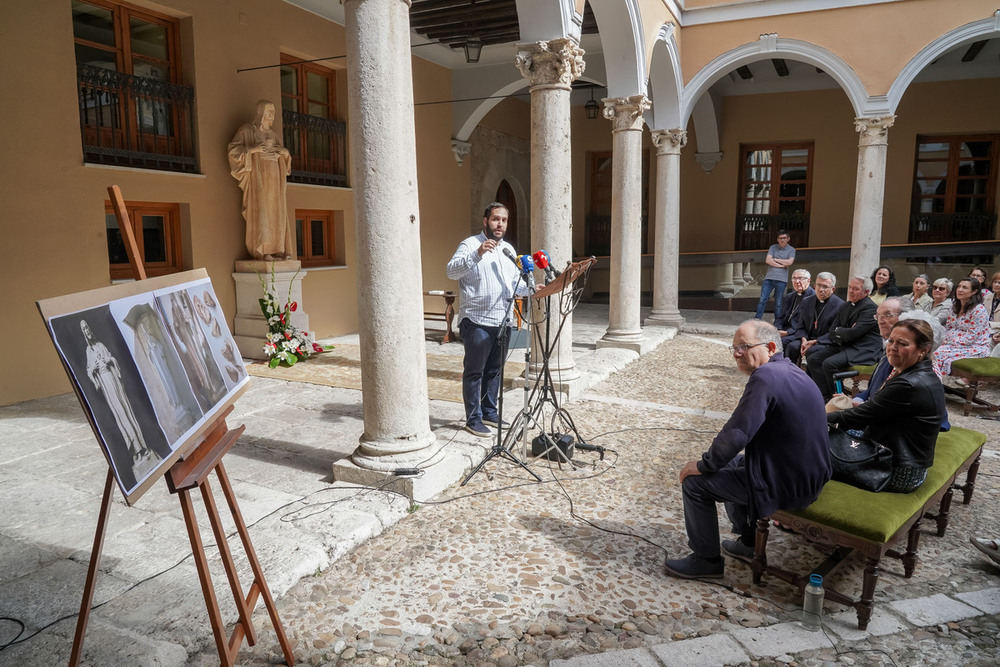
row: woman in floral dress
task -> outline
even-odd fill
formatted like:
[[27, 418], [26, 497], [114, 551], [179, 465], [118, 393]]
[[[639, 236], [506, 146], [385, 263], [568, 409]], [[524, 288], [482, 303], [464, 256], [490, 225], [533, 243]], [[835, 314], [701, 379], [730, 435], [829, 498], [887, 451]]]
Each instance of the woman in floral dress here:
[[952, 363], [955, 359], [988, 357], [991, 349], [989, 315], [982, 303], [983, 299], [979, 282], [972, 278], [964, 278], [956, 285], [954, 303], [945, 325], [946, 329], [943, 345], [934, 353], [934, 370], [939, 377], [950, 373]]

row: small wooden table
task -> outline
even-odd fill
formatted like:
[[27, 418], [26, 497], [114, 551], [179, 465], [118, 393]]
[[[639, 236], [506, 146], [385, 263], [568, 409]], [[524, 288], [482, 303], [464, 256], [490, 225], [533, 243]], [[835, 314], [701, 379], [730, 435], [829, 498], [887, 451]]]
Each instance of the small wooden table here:
[[444, 312], [428, 311], [423, 312], [425, 319], [440, 321], [446, 322], [446, 331], [441, 344], [457, 341], [457, 337], [451, 328], [455, 313], [454, 304], [457, 295], [454, 291], [431, 290], [423, 293], [427, 296], [441, 296], [445, 301], [445, 307]]

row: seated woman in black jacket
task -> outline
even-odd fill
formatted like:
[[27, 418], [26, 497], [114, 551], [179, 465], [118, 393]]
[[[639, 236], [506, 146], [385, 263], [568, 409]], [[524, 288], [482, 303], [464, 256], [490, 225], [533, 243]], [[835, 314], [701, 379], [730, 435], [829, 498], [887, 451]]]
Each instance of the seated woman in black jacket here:
[[888, 448], [893, 454], [893, 471], [886, 492], [907, 493], [919, 487], [926, 477], [927, 469], [933, 464], [935, 443], [946, 412], [943, 387], [932, 368], [933, 331], [925, 321], [900, 320], [891, 330], [885, 353], [893, 370], [881, 388], [865, 402], [853, 408], [828, 414], [828, 422], [846, 429], [863, 428], [866, 436]]

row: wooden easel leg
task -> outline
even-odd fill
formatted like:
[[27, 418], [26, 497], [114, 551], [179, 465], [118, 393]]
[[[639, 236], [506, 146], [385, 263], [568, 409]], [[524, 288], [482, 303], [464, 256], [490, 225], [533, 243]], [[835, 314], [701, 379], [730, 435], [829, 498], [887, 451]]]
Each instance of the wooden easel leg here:
[[96, 577], [99, 566], [114, 487], [115, 480], [112, 470], [109, 466], [90, 559], [89, 567], [79, 614], [69, 666], [74, 667], [78, 665], [82, 654], [83, 645], [96, 583]]
[[252, 609], [255, 603], [258, 592], [262, 596], [270, 618], [286, 660], [287, 667], [294, 667], [295, 659], [290, 645], [279, 617], [274, 600], [271, 594], [251, 541], [228, 476], [220, 459], [215, 469], [241, 539], [243, 544], [246, 555], [254, 575], [254, 582], [251, 587], [248, 597], [248, 606]]
[[224, 626], [212, 581], [191, 498], [189, 489], [179, 489], [177, 493], [182, 509], [198, 573], [201, 586], [211, 621], [218, 652], [223, 667], [233, 667], [233, 660], [228, 648], [228, 644], [224, 630]]
[[229, 648], [230, 652], [234, 655], [238, 652], [242, 642], [242, 634], [246, 636], [249, 645], [253, 646], [256, 642], [256, 635], [251, 620], [246, 598], [244, 597], [242, 589], [218, 510], [207, 478], [199, 485], [205, 503], [211, 525], [235, 602], [239, 617], [239, 623], [243, 629], [243, 633], [233, 633]]

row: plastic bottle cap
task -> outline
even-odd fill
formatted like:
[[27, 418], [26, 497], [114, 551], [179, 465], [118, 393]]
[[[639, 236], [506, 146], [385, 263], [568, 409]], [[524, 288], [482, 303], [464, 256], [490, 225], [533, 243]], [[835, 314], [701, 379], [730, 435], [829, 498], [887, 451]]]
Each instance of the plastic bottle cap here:
[[822, 575], [818, 574], [810, 574], [810, 584], [818, 586], [822, 585], [823, 579]]

